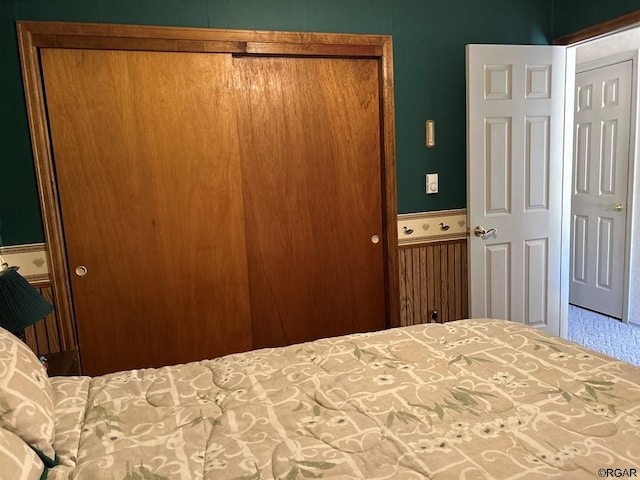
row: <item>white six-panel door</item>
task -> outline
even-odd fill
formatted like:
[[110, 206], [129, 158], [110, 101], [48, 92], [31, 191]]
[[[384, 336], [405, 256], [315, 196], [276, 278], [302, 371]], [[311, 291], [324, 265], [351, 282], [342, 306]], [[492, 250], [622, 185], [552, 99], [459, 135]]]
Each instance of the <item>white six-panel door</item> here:
[[562, 266], [563, 209], [568, 200], [563, 191], [563, 177], [568, 171], [564, 163], [565, 98], [566, 54], [564, 47], [528, 46], [467, 45], [467, 139], [468, 211], [470, 230], [469, 253], [470, 312], [473, 317], [501, 318], [520, 322], [559, 335], [563, 307], [566, 315], [566, 296], [561, 302], [561, 291], [566, 282], [567, 269]]
[[622, 318], [623, 313], [627, 183], [628, 179], [632, 67], [632, 61], [627, 61], [583, 72], [576, 74], [574, 171], [572, 186], [572, 228], [569, 302], [617, 318]]

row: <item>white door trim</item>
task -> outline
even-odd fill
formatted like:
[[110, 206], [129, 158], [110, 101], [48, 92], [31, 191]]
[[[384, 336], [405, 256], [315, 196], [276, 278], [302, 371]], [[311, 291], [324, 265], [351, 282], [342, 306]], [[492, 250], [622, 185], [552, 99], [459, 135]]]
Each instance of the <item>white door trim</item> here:
[[576, 74], [582, 73], [589, 70], [596, 69], [613, 65], [617, 63], [621, 63], [625, 61], [632, 60], [637, 56], [637, 51], [629, 51], [609, 56], [611, 57], [602, 58], [576, 65]]
[[634, 240], [640, 239], [640, 215], [637, 210], [640, 206], [640, 192], [636, 195], [634, 190], [636, 186], [640, 186], [640, 172], [638, 156], [640, 149], [638, 143], [640, 136], [638, 132], [640, 125], [638, 121], [640, 95], [640, 50], [635, 49], [632, 56], [632, 87], [630, 131], [628, 188], [627, 201], [627, 231], [625, 259], [625, 271], [624, 278], [625, 286], [622, 322], [640, 325], [640, 295], [633, 295], [633, 291], [640, 292], [640, 243], [636, 241], [637, 245], [634, 249]]
[[574, 107], [575, 101], [576, 49], [570, 47], [566, 48], [565, 79], [564, 132], [562, 184], [563, 188], [562, 209], [561, 274], [562, 282], [560, 296], [561, 309], [560, 328], [560, 337], [568, 339], [568, 320], [570, 263], [571, 247], [570, 243], [571, 235], [571, 203], [573, 168]]

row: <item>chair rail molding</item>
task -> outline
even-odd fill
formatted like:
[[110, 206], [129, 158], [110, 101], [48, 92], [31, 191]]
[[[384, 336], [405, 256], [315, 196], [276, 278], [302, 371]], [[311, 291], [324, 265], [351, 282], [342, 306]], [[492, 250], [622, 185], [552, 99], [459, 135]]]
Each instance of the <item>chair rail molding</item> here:
[[50, 284], [49, 266], [48, 259], [48, 252], [45, 243], [36, 243], [32, 244], [28, 244], [12, 246], [4, 246], [0, 247], [0, 255], [8, 265], [19, 267], [19, 273], [34, 286], [41, 286]]
[[398, 214], [398, 242], [399, 246], [443, 241], [464, 239], [468, 236], [467, 215], [466, 209], [457, 209], [453, 210], [447, 210], [428, 212], [405, 214]]

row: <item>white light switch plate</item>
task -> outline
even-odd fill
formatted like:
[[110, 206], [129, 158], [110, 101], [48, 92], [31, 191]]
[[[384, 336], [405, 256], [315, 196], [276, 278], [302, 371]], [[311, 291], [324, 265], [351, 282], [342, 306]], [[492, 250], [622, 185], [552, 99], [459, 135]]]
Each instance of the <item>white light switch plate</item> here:
[[436, 173], [432, 174], [426, 174], [426, 192], [427, 194], [431, 194], [438, 193], [438, 175], [439, 174]]

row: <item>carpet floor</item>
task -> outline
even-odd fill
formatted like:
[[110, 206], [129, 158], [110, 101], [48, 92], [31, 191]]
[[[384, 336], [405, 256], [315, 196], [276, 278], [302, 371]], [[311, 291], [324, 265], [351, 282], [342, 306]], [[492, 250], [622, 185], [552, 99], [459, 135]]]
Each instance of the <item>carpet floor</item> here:
[[618, 359], [640, 366], [640, 328], [600, 314], [571, 305], [569, 305], [568, 339], [592, 349]]

